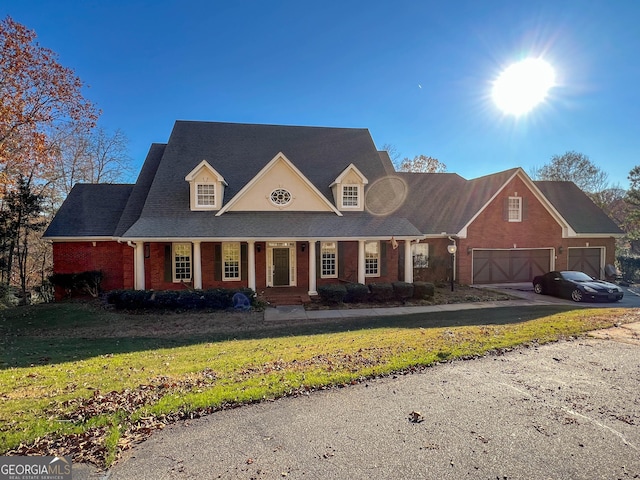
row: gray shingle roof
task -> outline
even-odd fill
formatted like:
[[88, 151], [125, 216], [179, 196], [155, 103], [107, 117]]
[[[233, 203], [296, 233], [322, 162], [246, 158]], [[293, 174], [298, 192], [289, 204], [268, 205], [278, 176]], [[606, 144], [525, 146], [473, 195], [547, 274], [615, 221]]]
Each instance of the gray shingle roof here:
[[386, 174], [386, 165], [381, 159], [368, 131], [364, 129], [265, 125], [177, 121], [174, 127], [149, 192], [142, 216], [176, 214], [190, 215], [189, 204], [189, 185], [183, 178], [204, 159], [227, 181], [223, 202], [227, 202], [243, 187], [272, 159], [281, 151], [330, 201], [333, 201], [330, 185], [351, 162], [371, 181]]
[[251, 212], [230, 212], [216, 218], [212, 212], [193, 212], [189, 217], [179, 216], [143, 217], [126, 232], [125, 236], [132, 238], [180, 238], [186, 236], [196, 238], [301, 238], [309, 237], [320, 238], [351, 238], [385, 236], [420, 236], [419, 230], [406, 219], [393, 216], [375, 216], [365, 213], [349, 213], [339, 217], [333, 213], [279, 212], [261, 212], [257, 215]]
[[572, 182], [563, 181], [536, 181], [535, 184], [545, 196], [578, 234], [623, 234], [622, 230], [583, 192]]
[[140, 173], [122, 214], [115, 231], [115, 236], [122, 236], [135, 222], [139, 218], [145, 203], [148, 193], [166, 146], [166, 144], [152, 144], [146, 158]]
[[414, 173], [400, 172], [396, 174], [405, 181], [408, 187], [408, 201], [395, 213], [407, 218], [419, 228], [423, 233], [439, 235], [443, 232], [450, 234], [459, 232], [464, 226], [491, 198], [517, 170], [516, 168], [471, 180], [467, 180], [455, 173]]
[[[45, 233], [47, 237], [115, 236], [125, 238], [284, 238], [348, 238], [386, 236], [411, 236], [459, 232], [507, 181], [517, 172], [516, 168], [471, 180], [452, 173], [431, 174], [395, 172], [387, 152], [378, 152], [367, 129], [265, 125], [178, 121], [174, 126], [168, 144], [152, 144], [135, 185], [76, 185]], [[372, 212], [345, 213], [342, 217], [330, 212], [227, 212], [217, 218], [214, 212], [191, 211], [189, 207], [189, 184], [183, 178], [205, 159], [226, 180], [225, 204], [245, 186], [279, 152], [283, 153], [329, 201], [334, 202], [330, 185], [351, 162], [369, 179], [367, 195], [375, 193], [379, 197], [366, 199], [368, 204], [377, 208], [394, 207], [385, 215], [376, 215]], [[536, 182], [537, 186], [578, 234], [619, 234], [621, 230], [571, 182]]]
[[114, 235], [123, 211], [134, 186], [127, 184], [76, 184], [71, 191], [44, 234], [45, 238], [58, 237], [110, 237]]

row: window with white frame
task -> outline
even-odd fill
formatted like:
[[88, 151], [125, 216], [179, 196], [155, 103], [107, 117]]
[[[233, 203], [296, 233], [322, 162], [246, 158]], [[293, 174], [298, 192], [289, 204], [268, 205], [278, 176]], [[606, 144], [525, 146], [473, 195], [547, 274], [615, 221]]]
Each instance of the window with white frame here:
[[200, 184], [196, 184], [196, 207], [214, 207], [216, 204], [215, 188], [215, 184], [211, 183], [202, 183]]
[[380, 272], [379, 267], [380, 261], [379, 254], [380, 250], [379, 241], [370, 241], [365, 243], [365, 276], [379, 276]]
[[337, 242], [321, 242], [321, 278], [337, 278]]
[[191, 279], [192, 268], [191, 265], [191, 243], [173, 243], [173, 282], [190, 281]]
[[240, 280], [241, 276], [240, 267], [240, 242], [226, 242], [222, 244], [222, 250], [223, 280], [229, 281], [236, 280]]
[[413, 268], [428, 268], [429, 264], [429, 243], [418, 243], [416, 244], [412, 244], [411, 246], [413, 262]]
[[522, 197], [508, 197], [508, 222], [522, 222]]
[[342, 185], [342, 207], [359, 207], [359, 185]]

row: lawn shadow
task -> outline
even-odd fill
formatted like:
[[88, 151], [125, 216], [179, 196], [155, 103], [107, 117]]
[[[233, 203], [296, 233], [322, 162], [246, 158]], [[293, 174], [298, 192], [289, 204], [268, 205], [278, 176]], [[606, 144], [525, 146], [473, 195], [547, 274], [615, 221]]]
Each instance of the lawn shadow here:
[[[151, 328], [161, 322], [173, 322], [181, 318], [188, 318], [189, 313], [181, 314], [149, 316], [148, 334], [127, 336], [127, 320], [136, 316], [109, 312], [109, 321], [121, 316], [123, 330], [119, 336], [70, 336], [64, 336], [64, 330], [84, 327], [86, 322], [96, 322], [89, 314], [91, 309], [72, 310], [70, 316], [49, 318], [41, 323], [39, 314], [28, 317], [31, 321], [19, 328], [15, 328], [15, 323], [4, 318], [0, 331], [0, 369], [28, 367], [76, 361], [100, 356], [178, 347], [204, 343], [212, 343], [231, 340], [260, 339], [345, 332], [366, 329], [397, 328], [433, 328], [484, 325], [503, 325], [520, 323], [576, 309], [570, 305], [541, 305], [524, 307], [506, 307], [397, 315], [378, 317], [356, 317], [347, 319], [301, 320], [281, 322], [255, 322], [240, 329], [221, 327], [217, 330], [204, 333], [193, 332], [185, 334], [154, 336]], [[99, 319], [102, 312], [93, 312]]]

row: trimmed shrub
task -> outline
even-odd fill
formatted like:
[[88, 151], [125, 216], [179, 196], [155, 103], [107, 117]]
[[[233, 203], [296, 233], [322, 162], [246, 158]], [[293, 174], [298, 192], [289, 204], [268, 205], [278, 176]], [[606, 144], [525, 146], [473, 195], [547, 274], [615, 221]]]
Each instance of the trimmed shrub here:
[[432, 299], [435, 294], [435, 287], [433, 283], [423, 282], [413, 282], [413, 299]]
[[368, 285], [371, 293], [371, 296], [374, 301], [381, 302], [391, 301], [394, 297], [394, 292], [392, 284], [388, 283], [373, 283]]
[[318, 288], [318, 293], [323, 302], [331, 304], [335, 304], [343, 302], [347, 294], [347, 290], [345, 286], [341, 284], [333, 284], [329, 285], [323, 285]]
[[369, 301], [370, 294], [369, 289], [366, 285], [359, 283], [350, 283], [345, 286], [346, 290], [346, 295], [344, 301], [348, 303], [363, 303]]
[[413, 297], [414, 291], [414, 287], [412, 283], [410, 283], [399, 281], [397, 281], [392, 283], [395, 298], [404, 302], [408, 299]]
[[136, 310], [141, 309], [176, 310], [190, 310], [201, 309], [222, 310], [234, 307], [232, 300], [234, 294], [239, 291], [248, 297], [252, 305], [255, 305], [256, 294], [252, 289], [244, 288], [235, 290], [218, 288], [207, 290], [165, 290], [161, 291], [115, 290], [109, 292], [106, 297], [108, 303], [113, 305], [118, 309]]

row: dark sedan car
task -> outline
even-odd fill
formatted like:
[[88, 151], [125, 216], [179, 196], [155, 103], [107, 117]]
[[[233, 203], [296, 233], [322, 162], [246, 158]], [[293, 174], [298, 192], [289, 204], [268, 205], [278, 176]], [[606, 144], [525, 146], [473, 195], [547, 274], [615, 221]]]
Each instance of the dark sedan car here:
[[576, 271], [552, 271], [540, 276], [536, 276], [533, 280], [534, 291], [539, 294], [546, 294], [561, 297], [569, 298], [577, 302], [585, 300], [600, 301], [618, 301], [622, 299], [624, 294], [621, 288], [612, 283], [595, 279], [582, 272]]

